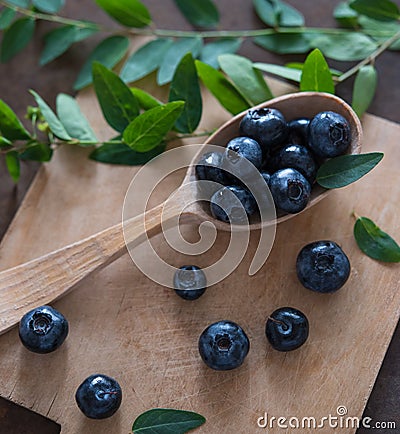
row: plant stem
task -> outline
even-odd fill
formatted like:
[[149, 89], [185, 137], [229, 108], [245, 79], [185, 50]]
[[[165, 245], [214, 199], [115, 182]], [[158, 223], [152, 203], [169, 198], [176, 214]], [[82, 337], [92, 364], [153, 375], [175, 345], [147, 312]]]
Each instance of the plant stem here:
[[171, 141], [180, 140], [187, 138], [192, 138], [209, 136], [216, 130], [211, 130], [213, 131], [205, 131], [193, 133], [183, 134], [177, 134], [173, 136], [166, 139], [165, 141], [167, 142]]
[[386, 40], [370, 55], [361, 61], [353, 67], [337, 78], [337, 82], [342, 82], [358, 72], [360, 68], [374, 61], [374, 60], [400, 38], [400, 31], [399, 31], [390, 38]]
[[[42, 13], [14, 5], [8, 4], [4, 0], [0, 0], [0, 4], [16, 11], [24, 15], [32, 18], [66, 25], [70, 25], [81, 28], [93, 29], [107, 33], [124, 33], [128, 35], [145, 36], [172, 37], [180, 38], [187, 37], [217, 38], [230, 37], [234, 38], [241, 37], [245, 38], [272, 35], [278, 33], [304, 33], [306, 32], [332, 34], [346, 34], [354, 31], [350, 29], [332, 28], [304, 27], [294, 27], [292, 28], [284, 27], [244, 30], [222, 30], [200, 31], [187, 31], [151, 28], [144, 29], [112, 28], [101, 25], [93, 22], [71, 19], [59, 16]], [[372, 36], [389, 36], [392, 32], [384, 31], [369, 31], [368, 34]]]

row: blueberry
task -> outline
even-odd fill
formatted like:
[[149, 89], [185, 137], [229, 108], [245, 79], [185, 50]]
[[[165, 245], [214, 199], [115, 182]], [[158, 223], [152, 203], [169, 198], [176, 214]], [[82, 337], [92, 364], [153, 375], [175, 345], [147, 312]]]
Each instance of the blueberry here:
[[306, 288], [323, 293], [330, 293], [336, 291], [342, 287], [350, 276], [350, 263], [348, 258], [341, 248], [334, 241], [328, 241], [322, 240], [313, 242], [302, 248], [298, 255], [296, 265], [297, 275], [300, 281]]
[[243, 362], [249, 351], [250, 343], [246, 334], [242, 328], [236, 323], [229, 321], [218, 321], [208, 326], [202, 333], [199, 339], [198, 346], [201, 357], [205, 364], [209, 367], [216, 370], [229, 370], [239, 367]]
[[251, 162], [257, 169], [260, 169], [262, 162], [262, 152], [260, 146], [257, 141], [248, 137], [236, 137], [228, 142], [227, 146], [223, 155], [222, 164], [224, 168], [224, 161], [232, 166], [234, 172], [235, 167], [240, 161], [240, 157], [245, 158]]
[[85, 416], [94, 419], [102, 419], [110, 417], [117, 411], [121, 404], [122, 398], [122, 391], [120, 386], [116, 380], [106, 375], [94, 374], [85, 379], [78, 388], [75, 395], [76, 403]]
[[288, 168], [279, 170], [271, 175], [269, 187], [276, 206], [287, 213], [297, 213], [303, 210], [306, 206], [309, 200], [311, 192], [311, 186], [309, 182], [301, 173], [294, 169]]
[[290, 143], [300, 144], [305, 146], [308, 145], [308, 132], [309, 126], [311, 119], [304, 117], [300, 117], [302, 118], [297, 118], [292, 120], [288, 123], [289, 135], [288, 139]]
[[351, 134], [349, 122], [344, 117], [337, 113], [329, 111], [325, 111], [317, 114], [311, 121], [309, 127], [309, 146], [318, 156], [326, 158], [333, 157], [343, 154], [349, 146], [351, 141]]
[[59, 312], [50, 306], [41, 306], [26, 313], [19, 322], [19, 336], [24, 346], [29, 350], [36, 353], [49, 353], [59, 348], [67, 337], [69, 328], [67, 319]]
[[206, 180], [213, 181], [217, 183], [222, 185], [226, 185], [227, 181], [227, 175], [225, 171], [221, 167], [221, 162], [223, 153], [215, 152], [210, 152], [204, 154], [199, 160], [196, 165], [195, 168], [196, 175], [199, 180]]
[[275, 153], [272, 157], [269, 163], [274, 172], [280, 169], [289, 168], [295, 169], [304, 175], [311, 184], [314, 182], [317, 170], [317, 166], [312, 154], [308, 148], [299, 144], [288, 144]]
[[253, 138], [255, 140], [261, 145], [264, 153], [275, 146], [284, 143], [288, 135], [288, 129], [286, 121], [281, 112], [272, 108], [260, 108], [248, 111], [241, 121], [239, 127], [241, 135]]
[[306, 316], [300, 311], [291, 307], [283, 307], [274, 311], [267, 320], [265, 329], [266, 337], [274, 349], [285, 352], [295, 350], [304, 344], [308, 337], [309, 333], [309, 324]]
[[207, 282], [206, 277], [203, 271], [198, 267], [194, 265], [180, 267], [175, 273], [173, 282], [175, 291], [177, 295], [186, 300], [194, 300], [199, 298], [206, 290]]
[[[225, 222], [231, 222], [231, 224], [241, 224], [246, 223], [247, 218], [246, 214], [250, 216], [257, 211], [257, 204], [252, 194], [245, 188], [238, 186], [228, 186], [220, 189], [213, 194], [210, 201], [210, 209], [213, 217]], [[237, 200], [232, 196], [232, 192], [236, 196]]]
[[267, 185], [269, 186], [271, 176], [269, 172], [265, 171], [262, 171], [260, 172]]

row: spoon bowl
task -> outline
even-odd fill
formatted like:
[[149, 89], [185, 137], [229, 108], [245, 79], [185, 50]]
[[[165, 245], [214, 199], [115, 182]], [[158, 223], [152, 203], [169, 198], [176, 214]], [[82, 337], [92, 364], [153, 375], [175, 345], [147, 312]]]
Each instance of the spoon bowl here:
[[[193, 203], [194, 191], [187, 195], [184, 188], [179, 188], [173, 198], [140, 215], [113, 226], [89, 237], [28, 262], [0, 272], [0, 335], [17, 324], [23, 315], [36, 307], [50, 303], [64, 295], [84, 278], [119, 258], [129, 248], [162, 231], [164, 223], [178, 220], [183, 214], [198, 221], [212, 221], [217, 229], [230, 230], [229, 224], [213, 219], [201, 203]], [[287, 120], [299, 117], [312, 117], [319, 112], [329, 110], [334, 111], [344, 116], [350, 123], [352, 138], [348, 153], [360, 153], [362, 134], [360, 123], [354, 111], [341, 99], [329, 94], [310, 92], [304, 92], [281, 96], [258, 106], [275, 108], [281, 111]], [[241, 113], [231, 119], [222, 126], [207, 140], [194, 158], [187, 170], [182, 186], [196, 180], [195, 167], [197, 161], [210, 145], [225, 146], [231, 138], [239, 135], [239, 124], [245, 113]], [[327, 195], [328, 191], [318, 186], [314, 186], [311, 199], [306, 209], [314, 205]], [[296, 214], [279, 215], [276, 221], [261, 224], [275, 224], [296, 216]], [[261, 225], [260, 221], [250, 221], [250, 229], [258, 229]], [[184, 204], [188, 204], [187, 210]]]

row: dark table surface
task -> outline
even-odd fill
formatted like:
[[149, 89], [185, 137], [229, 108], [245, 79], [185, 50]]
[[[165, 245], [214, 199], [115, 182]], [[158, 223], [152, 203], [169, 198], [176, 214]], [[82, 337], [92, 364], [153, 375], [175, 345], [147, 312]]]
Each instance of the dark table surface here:
[[[43, 67], [39, 67], [38, 59], [43, 46], [42, 36], [55, 26], [51, 23], [41, 22], [37, 26], [36, 37], [25, 50], [8, 63], [0, 65], [0, 98], [6, 101], [17, 113], [20, 117], [24, 116], [27, 106], [34, 103], [27, 89], [34, 89], [53, 106], [57, 94], [61, 92], [73, 94], [72, 86], [78, 70], [100, 38], [94, 37], [69, 50], [65, 55]], [[376, 433], [400, 432], [400, 327], [398, 326], [388, 351], [364, 413], [375, 421], [396, 421], [397, 430], [374, 429]], [[398, 85], [400, 52], [386, 52], [375, 61], [379, 76], [377, 94], [368, 112], [396, 122], [400, 122], [400, 89]], [[21, 179], [17, 185], [12, 182], [1, 158], [0, 165], [0, 237], [2, 237], [16, 212], [39, 166], [35, 163], [23, 163]], [[264, 27], [253, 11], [251, 0], [215, 0], [221, 12], [220, 29], [254, 29]], [[59, 432], [55, 425], [45, 428], [46, 421], [36, 416], [29, 424], [22, 409], [15, 409], [4, 400], [0, 398], [0, 426], [7, 427], [7, 434], [18, 433]], [[287, 0], [304, 13], [307, 26], [324, 27], [336, 27], [332, 13], [339, 0]], [[190, 30], [192, 29], [179, 12], [172, 0], [142, 0], [148, 7], [155, 23], [158, 28]], [[66, 0], [66, 5], [62, 11], [63, 16], [79, 19], [86, 19], [118, 27], [97, 6], [93, 0]], [[289, 61], [303, 61], [305, 56], [289, 55], [283, 56], [266, 52], [249, 41], [245, 41], [239, 52], [256, 61], [284, 64]], [[351, 101], [352, 78], [337, 87], [337, 94], [346, 100]], [[353, 64], [329, 61], [331, 67], [346, 70]], [[366, 434], [370, 430], [359, 428], [357, 434]]]

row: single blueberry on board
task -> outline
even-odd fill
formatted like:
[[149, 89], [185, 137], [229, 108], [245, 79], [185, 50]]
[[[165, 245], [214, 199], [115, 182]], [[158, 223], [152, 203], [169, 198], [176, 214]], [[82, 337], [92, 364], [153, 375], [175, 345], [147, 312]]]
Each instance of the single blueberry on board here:
[[53, 351], [60, 347], [67, 337], [69, 329], [68, 322], [62, 314], [50, 306], [45, 305], [32, 310], [25, 314], [20, 321], [19, 326], [19, 336], [22, 343], [27, 349], [33, 352], [45, 354]]
[[309, 323], [307, 317], [300, 311], [291, 307], [283, 307], [274, 311], [267, 320], [265, 330], [266, 336], [272, 347], [277, 350], [285, 352], [297, 349], [305, 343], [309, 334]]
[[183, 266], [176, 270], [173, 281], [174, 288], [177, 295], [186, 300], [193, 300], [197, 299], [205, 293], [207, 286], [207, 280], [204, 271], [200, 268], [194, 265], [186, 265], [188, 266]]
[[85, 379], [78, 388], [75, 395], [76, 403], [83, 414], [89, 418], [96, 419], [104, 419], [112, 416], [117, 411], [121, 404], [122, 398], [122, 391], [120, 386], [116, 380], [106, 375], [98, 374], [94, 374]]
[[215, 370], [230, 370], [239, 367], [244, 361], [249, 351], [250, 343], [246, 334], [242, 328], [237, 324], [231, 321], [222, 320], [214, 323], [210, 325], [204, 330], [200, 336], [198, 343], [199, 352], [202, 359], [207, 366]]
[[294, 169], [288, 168], [279, 170], [271, 175], [269, 187], [276, 206], [280, 209], [288, 213], [297, 213], [303, 210], [307, 205], [309, 201], [311, 192], [311, 186], [308, 180], [298, 171]]
[[338, 156], [344, 153], [348, 148], [351, 141], [351, 132], [349, 122], [340, 114], [330, 111], [325, 111], [317, 114], [311, 121], [309, 127], [309, 145], [313, 152], [317, 155], [324, 158], [329, 158]]
[[335, 242], [327, 240], [323, 240], [310, 243], [303, 247], [297, 256], [296, 267], [297, 275], [302, 285], [311, 290], [322, 293], [331, 293], [336, 291], [342, 287], [348, 279], [350, 274], [350, 262], [347, 256], [344, 252]]

